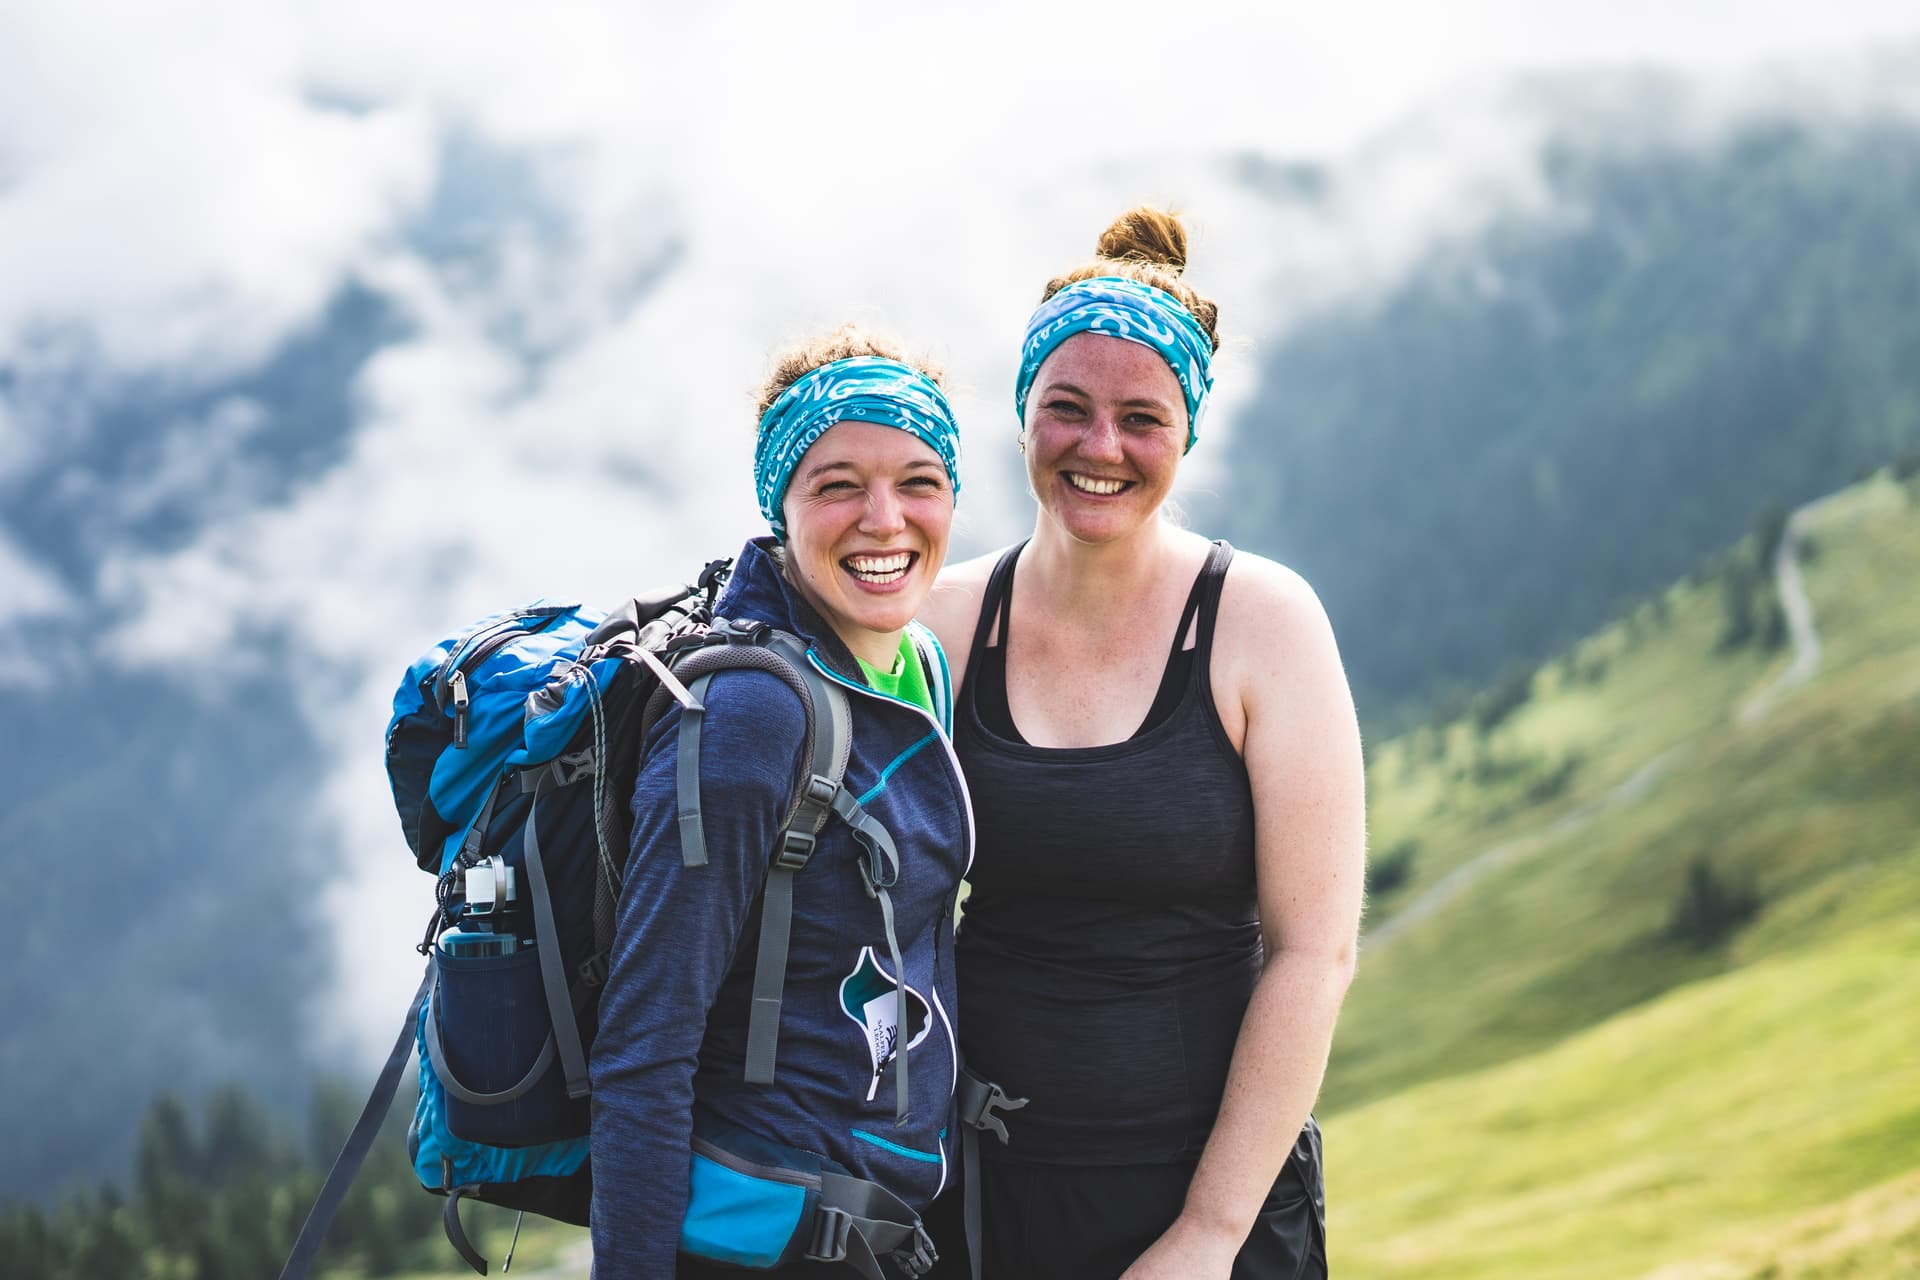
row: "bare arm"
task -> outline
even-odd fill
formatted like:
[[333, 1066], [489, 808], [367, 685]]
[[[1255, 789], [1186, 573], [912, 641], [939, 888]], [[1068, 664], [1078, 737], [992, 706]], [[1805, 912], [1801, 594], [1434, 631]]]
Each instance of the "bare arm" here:
[[1214, 661], [1240, 695], [1242, 753], [1250, 776], [1256, 812], [1256, 870], [1266, 963], [1242, 1024], [1218, 1118], [1175, 1224], [1129, 1269], [1123, 1280], [1225, 1277], [1306, 1120], [1324, 1076], [1335, 1021], [1354, 969], [1364, 873], [1364, 773], [1352, 700], [1325, 612], [1307, 585], [1285, 569], [1252, 556], [1236, 560], [1223, 601]]

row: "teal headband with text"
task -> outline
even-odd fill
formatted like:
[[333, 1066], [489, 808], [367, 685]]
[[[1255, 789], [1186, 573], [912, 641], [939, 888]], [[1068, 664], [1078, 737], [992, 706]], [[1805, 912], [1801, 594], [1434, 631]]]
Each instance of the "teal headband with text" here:
[[831, 427], [845, 421], [869, 422], [910, 431], [935, 451], [947, 471], [956, 497], [960, 489], [958, 430], [949, 404], [939, 387], [918, 370], [895, 360], [862, 356], [833, 362], [815, 369], [795, 381], [762, 416], [755, 456], [756, 491], [760, 508], [777, 537], [787, 538], [781, 507], [793, 475], [806, 451]]
[[1081, 280], [1060, 289], [1037, 308], [1029, 321], [1016, 388], [1016, 411], [1023, 425], [1028, 392], [1046, 357], [1066, 339], [1083, 331], [1125, 340], [1154, 349], [1169, 365], [1181, 385], [1189, 417], [1188, 451], [1197, 440], [1199, 422], [1213, 382], [1210, 367], [1214, 346], [1200, 323], [1177, 298], [1158, 288], [1122, 277], [1106, 276]]

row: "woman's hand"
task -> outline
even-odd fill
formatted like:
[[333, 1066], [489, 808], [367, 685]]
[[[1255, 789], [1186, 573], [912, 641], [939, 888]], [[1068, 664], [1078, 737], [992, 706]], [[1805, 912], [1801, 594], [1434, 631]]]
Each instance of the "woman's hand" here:
[[1242, 1241], [1222, 1230], [1199, 1223], [1183, 1215], [1144, 1253], [1123, 1274], [1120, 1280], [1228, 1280]]

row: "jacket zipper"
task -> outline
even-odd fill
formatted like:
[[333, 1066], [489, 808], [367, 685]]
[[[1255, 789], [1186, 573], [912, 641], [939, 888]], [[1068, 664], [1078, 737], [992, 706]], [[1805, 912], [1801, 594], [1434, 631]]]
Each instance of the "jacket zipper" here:
[[[972, 867], [975, 836], [970, 794], [952, 742], [936, 715], [917, 705], [850, 681], [824, 664], [810, 645], [806, 655], [810, 664], [825, 677], [852, 691], [905, 708], [928, 720], [947, 754], [953, 776], [958, 785], [962, 800], [967, 834], [967, 859], [962, 878]], [[953, 1082], [956, 1086], [960, 1057], [955, 1032], [939, 999], [936, 986], [929, 1001], [948, 1037]], [[941, 1163], [941, 1189], [945, 1188], [949, 1168], [943, 1141], [940, 1145]], [[904, 986], [906, 976], [903, 972], [898, 980]], [[936, 932], [936, 953], [940, 935]]]
[[950, 737], [934, 714], [917, 705], [853, 682], [825, 665], [819, 658], [815, 650], [809, 645], [807, 659], [820, 674], [854, 692], [904, 708], [928, 720], [945, 750], [963, 801], [967, 835], [967, 859], [962, 878], [970, 871], [974, 855], [975, 835], [970, 793]]
[[695, 1135], [691, 1140], [692, 1151], [730, 1170], [760, 1179], [817, 1190], [822, 1186], [820, 1176], [751, 1161], [725, 1150], [707, 1139]]

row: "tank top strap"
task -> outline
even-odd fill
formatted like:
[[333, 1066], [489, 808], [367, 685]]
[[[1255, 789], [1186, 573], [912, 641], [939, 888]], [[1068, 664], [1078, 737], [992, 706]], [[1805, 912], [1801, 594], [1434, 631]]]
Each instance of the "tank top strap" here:
[[[1189, 632], [1193, 628], [1207, 582], [1205, 561], [1202, 570], [1196, 577], [1185, 601], [1174, 633], [1168, 660], [1170, 673], [1172, 664], [1177, 662], [1188, 647], [1186, 643]], [[1197, 648], [1200, 637], [1196, 632], [1195, 639]], [[1213, 555], [1209, 550], [1209, 561]]]
[[[1198, 628], [1195, 647], [1195, 657], [1200, 672], [1208, 670], [1220, 599], [1234, 549], [1225, 539], [1214, 541], [1203, 567], [1195, 590], [1198, 597]], [[1186, 624], [1182, 622], [1180, 639], [1184, 639]]]
[[1004, 648], [1006, 627], [1010, 610], [1010, 587], [1015, 563], [1027, 544], [1024, 540], [1004, 552], [990, 575], [983, 594], [975, 632], [971, 644], [968, 669], [973, 670], [980, 656], [987, 647], [987, 640], [997, 619], [1001, 625], [1001, 644]]

